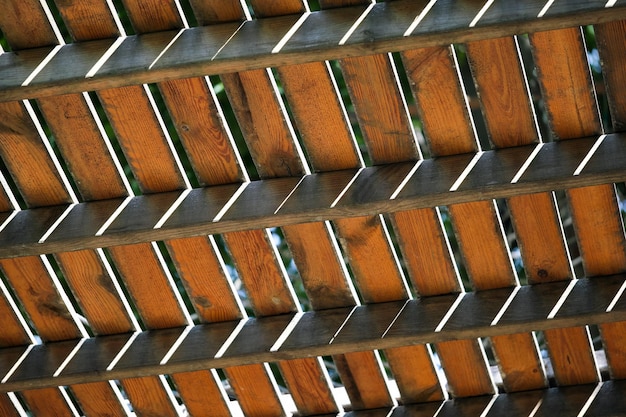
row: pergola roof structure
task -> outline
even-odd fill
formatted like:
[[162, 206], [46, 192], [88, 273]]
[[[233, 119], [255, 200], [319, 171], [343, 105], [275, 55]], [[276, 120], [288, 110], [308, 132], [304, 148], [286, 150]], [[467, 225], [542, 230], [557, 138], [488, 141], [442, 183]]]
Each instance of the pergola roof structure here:
[[499, 416], [626, 416], [626, 237], [622, 218], [626, 153], [626, 5], [618, 1], [323, 0], [60, 0], [0, 1], [0, 416], [350, 416], [354, 417]]

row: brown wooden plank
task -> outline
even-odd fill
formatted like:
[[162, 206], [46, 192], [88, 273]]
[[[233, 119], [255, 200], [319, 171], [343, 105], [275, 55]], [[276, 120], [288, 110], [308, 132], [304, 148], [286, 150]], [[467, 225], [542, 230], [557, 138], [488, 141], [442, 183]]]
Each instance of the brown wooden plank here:
[[39, 134], [23, 102], [0, 103], [0, 114], [2, 114], [2, 122], [0, 126], [0, 149], [5, 163], [14, 180], [18, 185], [26, 202], [30, 206], [41, 206], [68, 203], [72, 201], [70, 195], [63, 182], [62, 175], [54, 165], [52, 157], [44, 146], [43, 139]]
[[135, 330], [132, 314], [128, 305], [123, 302], [124, 297], [114, 277], [110, 272], [106, 259], [94, 251], [77, 251], [56, 254], [56, 258], [78, 301], [93, 331], [97, 334], [123, 333]]
[[324, 368], [320, 358], [306, 358], [279, 362], [279, 366], [299, 413], [306, 415], [312, 415], [336, 413], [338, 409], [337, 405], [332, 393], [329, 379], [326, 373], [319, 371]]
[[618, 53], [623, 47], [626, 37], [626, 22], [622, 20], [603, 24], [595, 25], [594, 30], [596, 38], [596, 43], [600, 55], [607, 99], [611, 115], [614, 131], [623, 131], [625, 126], [626, 119], [624, 98], [619, 93], [619, 86], [624, 85], [625, 79], [625, 75], [621, 68], [625, 66], [623, 54]]
[[621, 336], [626, 329], [626, 323], [623, 322], [604, 324], [599, 325], [610, 371], [611, 377], [616, 379], [623, 378], [626, 373], [626, 347]]
[[49, 21], [44, 10], [41, 5], [33, 3], [25, 5], [9, 1], [3, 1], [2, 6], [3, 12], [0, 18], [0, 27], [5, 37], [13, 49], [17, 50], [49, 45], [57, 45], [60, 41], [53, 27], [54, 23]]
[[128, 413], [126, 409], [122, 404], [123, 399], [121, 397], [118, 390], [113, 390], [109, 382], [97, 382], [95, 383], [81, 384], [73, 385], [71, 388], [83, 413], [88, 416], [103, 415], [113, 415], [124, 416]]
[[[182, 326], [188, 324], [188, 319], [182, 308], [175, 291], [164, 269], [165, 267], [159, 259], [152, 245], [147, 243], [128, 246], [122, 246], [109, 248], [109, 252], [138, 309], [143, 322], [149, 328], [160, 328]], [[160, 294], [157, 301], [154, 296], [155, 292]]]
[[[257, 364], [227, 368], [224, 370], [230, 382], [241, 407], [245, 414], [256, 416], [281, 417], [285, 416], [284, 410], [277, 396], [273, 380], [268, 377], [269, 370], [267, 365]], [[258, 401], [261, 397], [264, 401]]]
[[[294, 296], [285, 281], [286, 278], [280, 269], [278, 255], [272, 245], [268, 231], [254, 231], [223, 234], [223, 236], [230, 249], [234, 261], [245, 286], [253, 308], [258, 315], [265, 315], [282, 314], [295, 311], [296, 307]], [[271, 300], [268, 306], [267, 300]]]
[[33, 415], [42, 416], [53, 416], [57, 415], [76, 416], [75, 410], [67, 403], [65, 396], [59, 391], [63, 388], [43, 388], [45, 389], [30, 390], [21, 392], [20, 395], [24, 400], [29, 410]]
[[[361, 165], [360, 157], [338, 93], [336, 85], [332, 81], [329, 64], [323, 63], [311, 63], [304, 65], [280, 66], [277, 70], [294, 117], [294, 123], [302, 137], [313, 170], [326, 170], [330, 171], [353, 168]], [[332, 142], [328, 135], [332, 128]], [[315, 108], [316, 112], [310, 112], [311, 108]]]
[[[186, 150], [198, 179], [202, 185], [220, 184], [240, 181], [246, 177], [234, 147], [233, 142], [213, 91], [212, 86], [203, 78], [190, 78], [190, 79], [174, 80], [160, 83], [159, 88], [167, 105], [181, 141]], [[211, 151], [206, 150], [209, 143]]]
[[[433, 141], [428, 143], [431, 155], [435, 156], [456, 154], [476, 151], [476, 139], [472, 133], [472, 123], [466, 110], [457, 104], [464, 101], [460, 81], [454, 65], [454, 52], [451, 47], [438, 47], [407, 50], [401, 53], [406, 72], [416, 99], [417, 106], [425, 135], [430, 136], [430, 131], [437, 132], [444, 125], [448, 126], [447, 136], [451, 140]], [[438, 106], [428, 106], [434, 96], [440, 100]], [[451, 119], [457, 122], [449, 123]]]
[[200, 25], [214, 24], [220, 22], [240, 21], [245, 19], [245, 15], [240, 3], [232, 1], [225, 2], [218, 0], [190, 0], [190, 3], [193, 9], [196, 19]]
[[178, 29], [182, 27], [182, 18], [176, 6], [178, 4], [173, 1], [147, 1], [123, 0], [124, 7], [134, 28], [137, 33], [143, 33], [168, 30], [173, 29]]
[[[423, 403], [441, 400], [444, 398], [441, 384], [433, 365], [430, 349], [420, 346], [408, 346], [403, 347], [388, 349], [384, 351], [400, 391], [401, 397], [404, 403]], [[404, 369], [397, 369], [401, 367]]]
[[[460, 281], [452, 257], [450, 247], [444, 232], [439, 210], [423, 209], [404, 212], [396, 212], [392, 218], [395, 229], [402, 231], [399, 242], [407, 267], [409, 275], [414, 283], [419, 282], [419, 293], [423, 296], [442, 294], [461, 291]], [[431, 252], [432, 256], [425, 257], [419, 256], [406, 256], [412, 253], [417, 254]], [[441, 245], [433, 245], [432, 242], [446, 242]], [[429, 277], [429, 280], [420, 280], [420, 276]], [[444, 258], [443, 264], [437, 261]]]
[[[361, 58], [348, 58], [341, 60], [341, 68], [353, 101], [359, 124], [368, 148], [373, 165], [418, 159], [418, 153], [416, 140], [412, 130], [407, 110], [402, 100], [398, 99], [400, 95], [398, 82], [393, 75], [392, 63], [387, 55], [376, 55], [371, 57]], [[390, 126], [395, 126], [395, 130], [389, 130]]]
[[[516, 285], [516, 277], [500, 221], [494, 201], [488, 201], [449, 206], [449, 210], [464, 259], [468, 274], [476, 290], [480, 290], [512, 286]], [[496, 226], [494, 227], [485, 227], [485, 223]], [[486, 253], [491, 255], [485, 258]]]
[[339, 234], [339, 239], [345, 250], [362, 298], [365, 303], [401, 300], [407, 298], [407, 289], [400, 272], [398, 262], [389, 246], [388, 237], [379, 217], [363, 217], [348, 219], [339, 219], [334, 222]]
[[133, 410], [139, 415], [179, 416], [169, 390], [164, 388], [164, 381], [158, 376], [150, 376], [152, 377], [128, 378], [121, 381], [122, 386], [132, 404]]
[[158, 122], [145, 90], [141, 86], [110, 90], [99, 90], [98, 95], [116, 132], [119, 141], [129, 163], [134, 169], [134, 173], [143, 192], [147, 193], [169, 190], [181, 189], [186, 187], [182, 174], [172, 153], [172, 149], [168, 146], [162, 129]]
[[600, 133], [602, 128], [592, 87], [591, 75], [586, 58], [586, 53], [580, 28], [567, 29], [534, 33], [530, 35], [530, 40], [533, 47], [533, 57], [539, 70], [539, 80], [546, 106], [551, 116], [550, 120], [552, 133], [558, 138], [565, 139], [576, 137], [589, 136]]
[[0, 347], [4, 347], [21, 345], [25, 345], [32, 342], [30, 333], [25, 326], [23, 319], [13, 300], [10, 298], [4, 282], [0, 282], [0, 289], [2, 292], [2, 296], [0, 299], [0, 320], [3, 331], [0, 337]]
[[[297, 143], [293, 139], [285, 114], [281, 110], [274, 82], [266, 70], [253, 71], [222, 75], [221, 78], [240, 126], [242, 130], [257, 169], [263, 177], [293, 176], [305, 173], [305, 169], [298, 157]], [[263, 112], [252, 111], [248, 109], [263, 109]], [[265, 140], [271, 137], [272, 141]]]
[[[334, 307], [355, 305], [355, 294], [353, 289], [346, 278], [347, 273], [331, 228], [328, 223], [315, 222], [283, 227], [282, 230], [303, 281], [306, 293], [310, 303], [316, 309], [321, 310]], [[323, 258], [324, 262], [320, 262]]]
[[[442, 342], [436, 344], [435, 349], [442, 363], [443, 367], [446, 371], [446, 375], [448, 382], [448, 389], [454, 397], [459, 397], [473, 396], [479, 393], [489, 393], [494, 392], [493, 382], [489, 373], [485, 369], [485, 360], [482, 345], [475, 340], [462, 340], [458, 341]], [[479, 365], [474, 361], [480, 360]]]
[[4, 259], [0, 261], [0, 267], [15, 292], [21, 303], [25, 308], [34, 324], [40, 337], [44, 340], [61, 340], [78, 338], [83, 335], [74, 317], [64, 302], [60, 293], [60, 288], [57, 288], [41, 258], [37, 257], [27, 257], [16, 259]]
[[370, 351], [364, 351], [344, 354], [334, 355], [333, 360], [341, 377], [342, 382], [349, 394], [351, 406], [354, 410], [359, 410], [375, 408], [390, 407], [393, 403], [390, 397], [381, 365], [376, 355]]
[[172, 378], [177, 388], [179, 393], [184, 400], [185, 407], [190, 414], [195, 416], [220, 417], [229, 417], [231, 414], [227, 404], [227, 399], [221, 387], [221, 382], [214, 371], [198, 371], [194, 372], [172, 374]]
[[193, 304], [196, 311], [204, 322], [215, 322], [240, 319], [242, 315], [232, 286], [221, 262], [214, 240], [210, 238], [199, 237], [185, 239], [169, 240], [167, 244], [182, 281]]
[[82, 197], [86, 200], [103, 199], [119, 197], [129, 194], [127, 189], [108, 149], [106, 141], [93, 113], [89, 109], [90, 99], [83, 95], [67, 95], [55, 97], [46, 98], [36, 101], [54, 135], [56, 143], [62, 153]]
[[[71, 37], [76, 40], [99, 39], [112, 38], [120, 35], [120, 31], [115, 22], [113, 15], [114, 11], [109, 9], [110, 4], [99, 0], [89, 0], [78, 3], [70, 3], [61, 1], [57, 1], [57, 7], [62, 17], [66, 24]], [[74, 24], [74, 20], [81, 23], [79, 24]]]
[[304, 2], [300, 0], [281, 0], [269, 3], [257, 0], [252, 0], [250, 3], [254, 11], [256, 17], [260, 18], [274, 16], [303, 13], [306, 7]]

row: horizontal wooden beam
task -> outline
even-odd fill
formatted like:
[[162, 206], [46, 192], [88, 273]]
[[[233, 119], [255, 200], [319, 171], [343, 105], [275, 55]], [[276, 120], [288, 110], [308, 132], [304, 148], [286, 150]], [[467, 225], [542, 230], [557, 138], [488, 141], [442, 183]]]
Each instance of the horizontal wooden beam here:
[[626, 401], [623, 394], [626, 389], [626, 381], [620, 380], [615, 380], [594, 384], [558, 387], [538, 390], [474, 397], [458, 398], [442, 401], [404, 405], [391, 408], [357, 411], [336, 415], [347, 417], [465, 417], [478, 416], [493, 417], [564, 416], [609, 416], [626, 415]]
[[551, 283], [421, 298], [410, 300], [275, 316], [160, 330], [154, 330], [133, 334], [124, 334], [0, 349], [0, 391], [18, 391], [28, 389], [198, 370], [379, 349], [412, 345], [612, 322], [626, 320], [626, 298], [623, 294], [626, 283], [626, 274]]
[[545, 0], [520, 1], [500, 0], [483, 11], [483, 2], [465, 2], [461, 5], [449, 0], [440, 0], [431, 7], [424, 1], [401, 0], [392, 2], [377, 3], [369, 9], [354, 7], [318, 11], [301, 16], [283, 16], [120, 38], [87, 42], [0, 54], [0, 101], [18, 100], [184, 78], [303, 63], [455, 43], [626, 19], [626, 6], [620, 3], [606, 8], [606, 0], [557, 2], [544, 11]]
[[626, 178], [626, 133], [548, 143], [417, 161], [370, 167], [359, 170], [348, 170], [227, 185], [62, 206], [35, 208], [3, 214], [6, 224], [0, 232], [0, 258], [45, 254], [222, 233], [393, 212], [571, 188], [618, 182]]

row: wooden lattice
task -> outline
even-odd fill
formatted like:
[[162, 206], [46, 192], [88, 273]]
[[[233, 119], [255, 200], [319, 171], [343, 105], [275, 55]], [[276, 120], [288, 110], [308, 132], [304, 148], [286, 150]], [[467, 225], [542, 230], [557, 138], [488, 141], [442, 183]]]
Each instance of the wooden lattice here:
[[231, 0], [1, 0], [0, 15], [0, 416], [130, 415], [147, 416], [455, 416], [626, 415], [626, 242], [621, 209], [626, 160], [626, 7], [618, 1], [521, 1], [399, 0], [373, 3], [366, 0]]

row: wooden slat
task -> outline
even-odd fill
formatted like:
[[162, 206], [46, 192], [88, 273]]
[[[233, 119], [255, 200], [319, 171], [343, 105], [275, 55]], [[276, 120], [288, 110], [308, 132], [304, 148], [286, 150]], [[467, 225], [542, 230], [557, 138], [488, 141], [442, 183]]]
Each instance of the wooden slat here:
[[74, 407], [69, 405], [65, 396], [61, 393], [60, 389], [54, 388], [44, 388], [46, 389], [33, 390], [21, 392], [20, 394], [24, 400], [30, 412], [34, 415], [40, 415], [44, 416], [49, 415], [56, 415], [77, 416]]
[[49, 45], [57, 45], [60, 41], [53, 25], [48, 19], [45, 11], [41, 5], [37, 4], [32, 4], [24, 5], [9, 1], [2, 1], [3, 14], [0, 18], [0, 27], [6, 39], [14, 50], [25, 49]]
[[[539, 69], [539, 79], [546, 107], [550, 114], [550, 128], [557, 139], [568, 139], [578, 134], [586, 135], [600, 133], [602, 129], [581, 31], [578, 27], [530, 35], [534, 59]], [[622, 271], [626, 263], [626, 256], [624, 234], [613, 185], [568, 190], [567, 194], [586, 275], [607, 274]], [[583, 328], [568, 330], [550, 330], [546, 335], [551, 352], [565, 353], [573, 349], [579, 353], [567, 355], [567, 363], [561, 363], [562, 357], [553, 357], [555, 375], [559, 383], [566, 384], [593, 382], [598, 379], [598, 372], [595, 365], [587, 330]], [[592, 210], [595, 216], [590, 216], [588, 210]]]
[[10, 173], [17, 184], [28, 206], [41, 206], [68, 203], [72, 201], [70, 195], [63, 181], [63, 174], [58, 171], [48, 150], [44, 145], [43, 138], [38, 131], [35, 123], [29, 114], [25, 104], [16, 102], [1, 103], [0, 110], [2, 121], [0, 125], [0, 151]]
[[2, 412], [2, 415], [9, 417], [17, 417], [21, 415], [13, 403], [10, 399], [7, 394], [0, 394], [0, 412]]
[[164, 382], [159, 376], [151, 376], [153, 377], [131, 378], [124, 379], [121, 383], [132, 405], [134, 411], [139, 415], [150, 415], [177, 416], [178, 414], [170, 390], [164, 387]]
[[[21, 86], [21, 82], [10, 84], [0, 95], [0, 99], [4, 101], [40, 97], [47, 95], [72, 93], [162, 81], [166, 79], [191, 77], [318, 61], [345, 57], [387, 52], [392, 49], [400, 50], [443, 45], [545, 30], [624, 19], [625, 8], [618, 4], [609, 9], [597, 3], [580, 14], [563, 12], [538, 19], [532, 14], [510, 13], [511, 7], [520, 9], [513, 1], [493, 10], [499, 10], [496, 21], [469, 29], [469, 22], [475, 15], [476, 6], [469, 7], [475, 12], [468, 14], [468, 8], [459, 8], [457, 12], [450, 16], [447, 4], [442, 3], [433, 8], [412, 36], [403, 37], [408, 26], [420, 12], [407, 0], [393, 7], [388, 8], [384, 5], [377, 5], [365, 30], [357, 31], [345, 45], [337, 45], [337, 33], [331, 29], [333, 23], [327, 23], [309, 36], [310, 41], [306, 47], [300, 47], [283, 54], [272, 54], [271, 50], [289, 28], [276, 23], [285, 21], [284, 17], [265, 18], [269, 23], [262, 28], [256, 21], [246, 23], [243, 27], [255, 32], [228, 45], [217, 59], [211, 59], [214, 55], [207, 56], [203, 50], [186, 51], [186, 65], [171, 61], [168, 65], [157, 65], [149, 69], [137, 66], [127, 72], [128, 67], [122, 67], [118, 74], [102, 73], [90, 78], [60, 72], [49, 79], [38, 79], [26, 86]], [[247, 42], [263, 31], [267, 32], [269, 26], [275, 43], [270, 47], [260, 51], [254, 48], [247, 48]], [[393, 26], [387, 22], [399, 20], [394, 14], [403, 7], [407, 7], [415, 13], [411, 16], [400, 13], [402, 24]], [[336, 9], [317, 12], [323, 18], [337, 13]], [[371, 28], [388, 28], [383, 31], [376, 31], [376, 37], [372, 38]], [[39, 62], [47, 52], [42, 52], [35, 61]], [[29, 72], [22, 67], [10, 71]], [[192, 31], [200, 31], [205, 29], [188, 29]], [[72, 62], [80, 61], [78, 55]], [[354, 11], [348, 10], [348, 14], [352, 16]]]
[[[330, 171], [359, 167], [362, 163], [346, 116], [344, 107], [338, 95], [339, 93], [333, 81], [329, 64], [321, 63], [312, 63], [301, 65], [283, 66], [276, 68], [281, 81], [294, 118], [294, 124], [301, 136], [307, 150], [307, 154], [313, 170]], [[332, 127], [333, 139], [329, 140], [328, 133]], [[311, 107], [316, 109], [315, 113], [310, 111]]]
[[115, 415], [124, 416], [128, 415], [128, 411], [122, 403], [123, 400], [117, 389], [112, 389], [111, 382], [95, 382], [97, 383], [79, 384], [72, 386], [72, 393], [76, 396], [78, 404], [85, 415]]
[[[235, 150], [232, 138], [224, 120], [212, 86], [202, 77], [162, 82], [158, 85], [166, 103], [182, 144], [186, 150], [200, 184], [207, 185], [235, 182], [245, 179], [243, 168]], [[208, 143], [216, 150], [209, 152], [205, 151]]]
[[98, 124], [97, 117], [90, 109], [91, 101], [86, 95], [66, 95], [39, 99], [37, 103], [45, 118], [47, 123], [55, 137], [55, 141], [65, 160], [83, 199], [88, 200], [113, 198], [127, 195], [128, 191], [107, 146], [107, 139], [103, 137], [103, 132]]
[[78, 301], [84, 314], [88, 319], [90, 327], [97, 334], [108, 334], [129, 332], [135, 330], [136, 326], [132, 318], [132, 313], [127, 305], [123, 301], [123, 294], [116, 284], [115, 277], [111, 275], [106, 259], [94, 251], [76, 251], [56, 254], [56, 258]]
[[77, 338], [83, 336], [81, 328], [69, 308], [65, 303], [60, 291], [50, 274], [52, 271], [48, 269], [40, 257], [26, 257], [17, 259], [4, 259], [0, 261], [0, 266], [5, 276], [28, 313], [40, 337], [44, 340], [63, 340]]
[[175, 384], [187, 410], [191, 415], [204, 416], [228, 417], [231, 415], [228, 407], [224, 393], [220, 390], [221, 382], [213, 371], [195, 371], [197, 372], [179, 373], [172, 375], [172, 379]]

